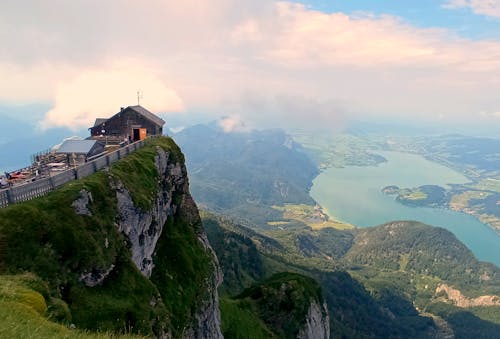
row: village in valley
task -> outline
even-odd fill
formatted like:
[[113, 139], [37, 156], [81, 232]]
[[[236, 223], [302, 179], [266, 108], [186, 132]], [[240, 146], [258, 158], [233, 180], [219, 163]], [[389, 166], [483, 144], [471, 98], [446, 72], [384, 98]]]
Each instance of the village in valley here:
[[[75, 169], [112, 153], [127, 146], [144, 140], [149, 137], [162, 135], [165, 121], [140, 105], [121, 107], [119, 112], [109, 118], [96, 118], [94, 125], [89, 128], [90, 136], [85, 139], [78, 137], [67, 137], [61, 144], [53, 146], [50, 150], [39, 152], [31, 157], [32, 162], [30, 166], [10, 172], [6, 172], [0, 176], [0, 191], [9, 191], [14, 187], [33, 185], [38, 181], [45, 179], [53, 185], [51, 178]], [[4, 202], [1, 206], [14, 202], [12, 197], [7, 194]], [[76, 170], [73, 179], [78, 177]]]

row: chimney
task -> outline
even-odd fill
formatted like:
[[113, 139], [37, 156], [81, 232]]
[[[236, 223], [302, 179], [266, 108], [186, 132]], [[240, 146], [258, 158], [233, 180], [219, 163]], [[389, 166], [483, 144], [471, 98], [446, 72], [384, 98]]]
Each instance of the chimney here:
[[125, 108], [124, 107], [120, 107], [120, 112], [122, 112]]

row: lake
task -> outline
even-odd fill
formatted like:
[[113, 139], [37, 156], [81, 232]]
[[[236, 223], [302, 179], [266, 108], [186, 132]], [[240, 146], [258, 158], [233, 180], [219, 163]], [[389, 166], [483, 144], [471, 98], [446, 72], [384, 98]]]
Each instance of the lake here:
[[395, 201], [393, 196], [382, 194], [381, 189], [386, 186], [391, 185], [408, 188], [429, 184], [444, 186], [454, 183], [464, 183], [469, 181], [465, 176], [449, 168], [430, 161], [419, 155], [396, 152], [381, 152], [376, 153], [385, 157], [388, 161], [377, 166], [336, 168], [330, 168], [324, 171], [314, 180], [311, 195], [325, 210], [332, 218], [361, 227], [373, 226], [396, 220], [416, 220], [430, 225], [443, 227], [454, 233], [456, 237], [469, 247], [479, 260], [492, 262], [500, 267], [500, 238], [495, 231], [472, 216], [458, 212], [443, 209], [414, 207], [406, 206]]

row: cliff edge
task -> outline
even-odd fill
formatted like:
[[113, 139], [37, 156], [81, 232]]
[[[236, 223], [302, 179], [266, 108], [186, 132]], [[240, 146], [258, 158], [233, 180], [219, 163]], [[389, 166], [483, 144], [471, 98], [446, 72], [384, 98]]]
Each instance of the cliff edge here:
[[44, 197], [0, 210], [0, 273], [12, 275], [28, 272], [35, 274], [47, 288], [44, 297], [47, 307], [46, 316], [51, 319], [85, 329], [123, 333], [134, 333], [162, 338], [221, 338], [220, 321], [217, 288], [222, 279], [217, 260], [204, 233], [197, 207], [190, 194], [183, 154], [171, 138], [162, 137], [148, 141], [147, 145], [106, 169], [86, 178], [71, 182]]

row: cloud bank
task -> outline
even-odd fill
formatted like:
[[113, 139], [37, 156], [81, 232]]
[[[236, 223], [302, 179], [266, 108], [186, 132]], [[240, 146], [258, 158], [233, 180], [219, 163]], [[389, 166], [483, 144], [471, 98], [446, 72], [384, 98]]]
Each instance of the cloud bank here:
[[[323, 13], [299, 4], [282, 1], [257, 0], [250, 2], [215, 0], [209, 2], [164, 0], [122, 1], [118, 7], [113, 0], [53, 0], [50, 5], [38, 0], [20, 2], [8, 0], [0, 4], [0, 37], [7, 47], [0, 52], [0, 101], [19, 102], [50, 101], [54, 104], [41, 123], [42, 128], [90, 126], [95, 118], [113, 114], [122, 106], [136, 103], [136, 90], [142, 90], [144, 106], [155, 112], [183, 111], [233, 112], [242, 119], [261, 123], [336, 126], [351, 118], [374, 117], [459, 121], [486, 119], [484, 112], [498, 112], [500, 108], [500, 42], [495, 40], [471, 40], [439, 27], [416, 27], [398, 17], [368, 13]], [[499, 1], [457, 0], [447, 2], [447, 7], [468, 7], [480, 14], [496, 16]]]
[[[56, 88], [54, 106], [46, 115], [39, 125], [43, 129], [64, 126], [77, 130], [83, 127], [91, 127], [96, 117], [108, 117], [119, 111], [121, 106], [137, 105], [132, 94], [140, 92], [139, 98], [141, 104], [156, 112], [161, 111], [177, 112], [184, 110], [184, 104], [175, 91], [167, 87], [164, 82], [153, 75], [154, 73], [147, 69], [135, 66], [127, 68], [127, 63], [115, 65], [102, 69], [95, 69], [82, 71], [70, 81], [59, 84]], [[126, 98], [124, 94], [129, 94]], [[145, 97], [143, 93], [147, 93]]]

